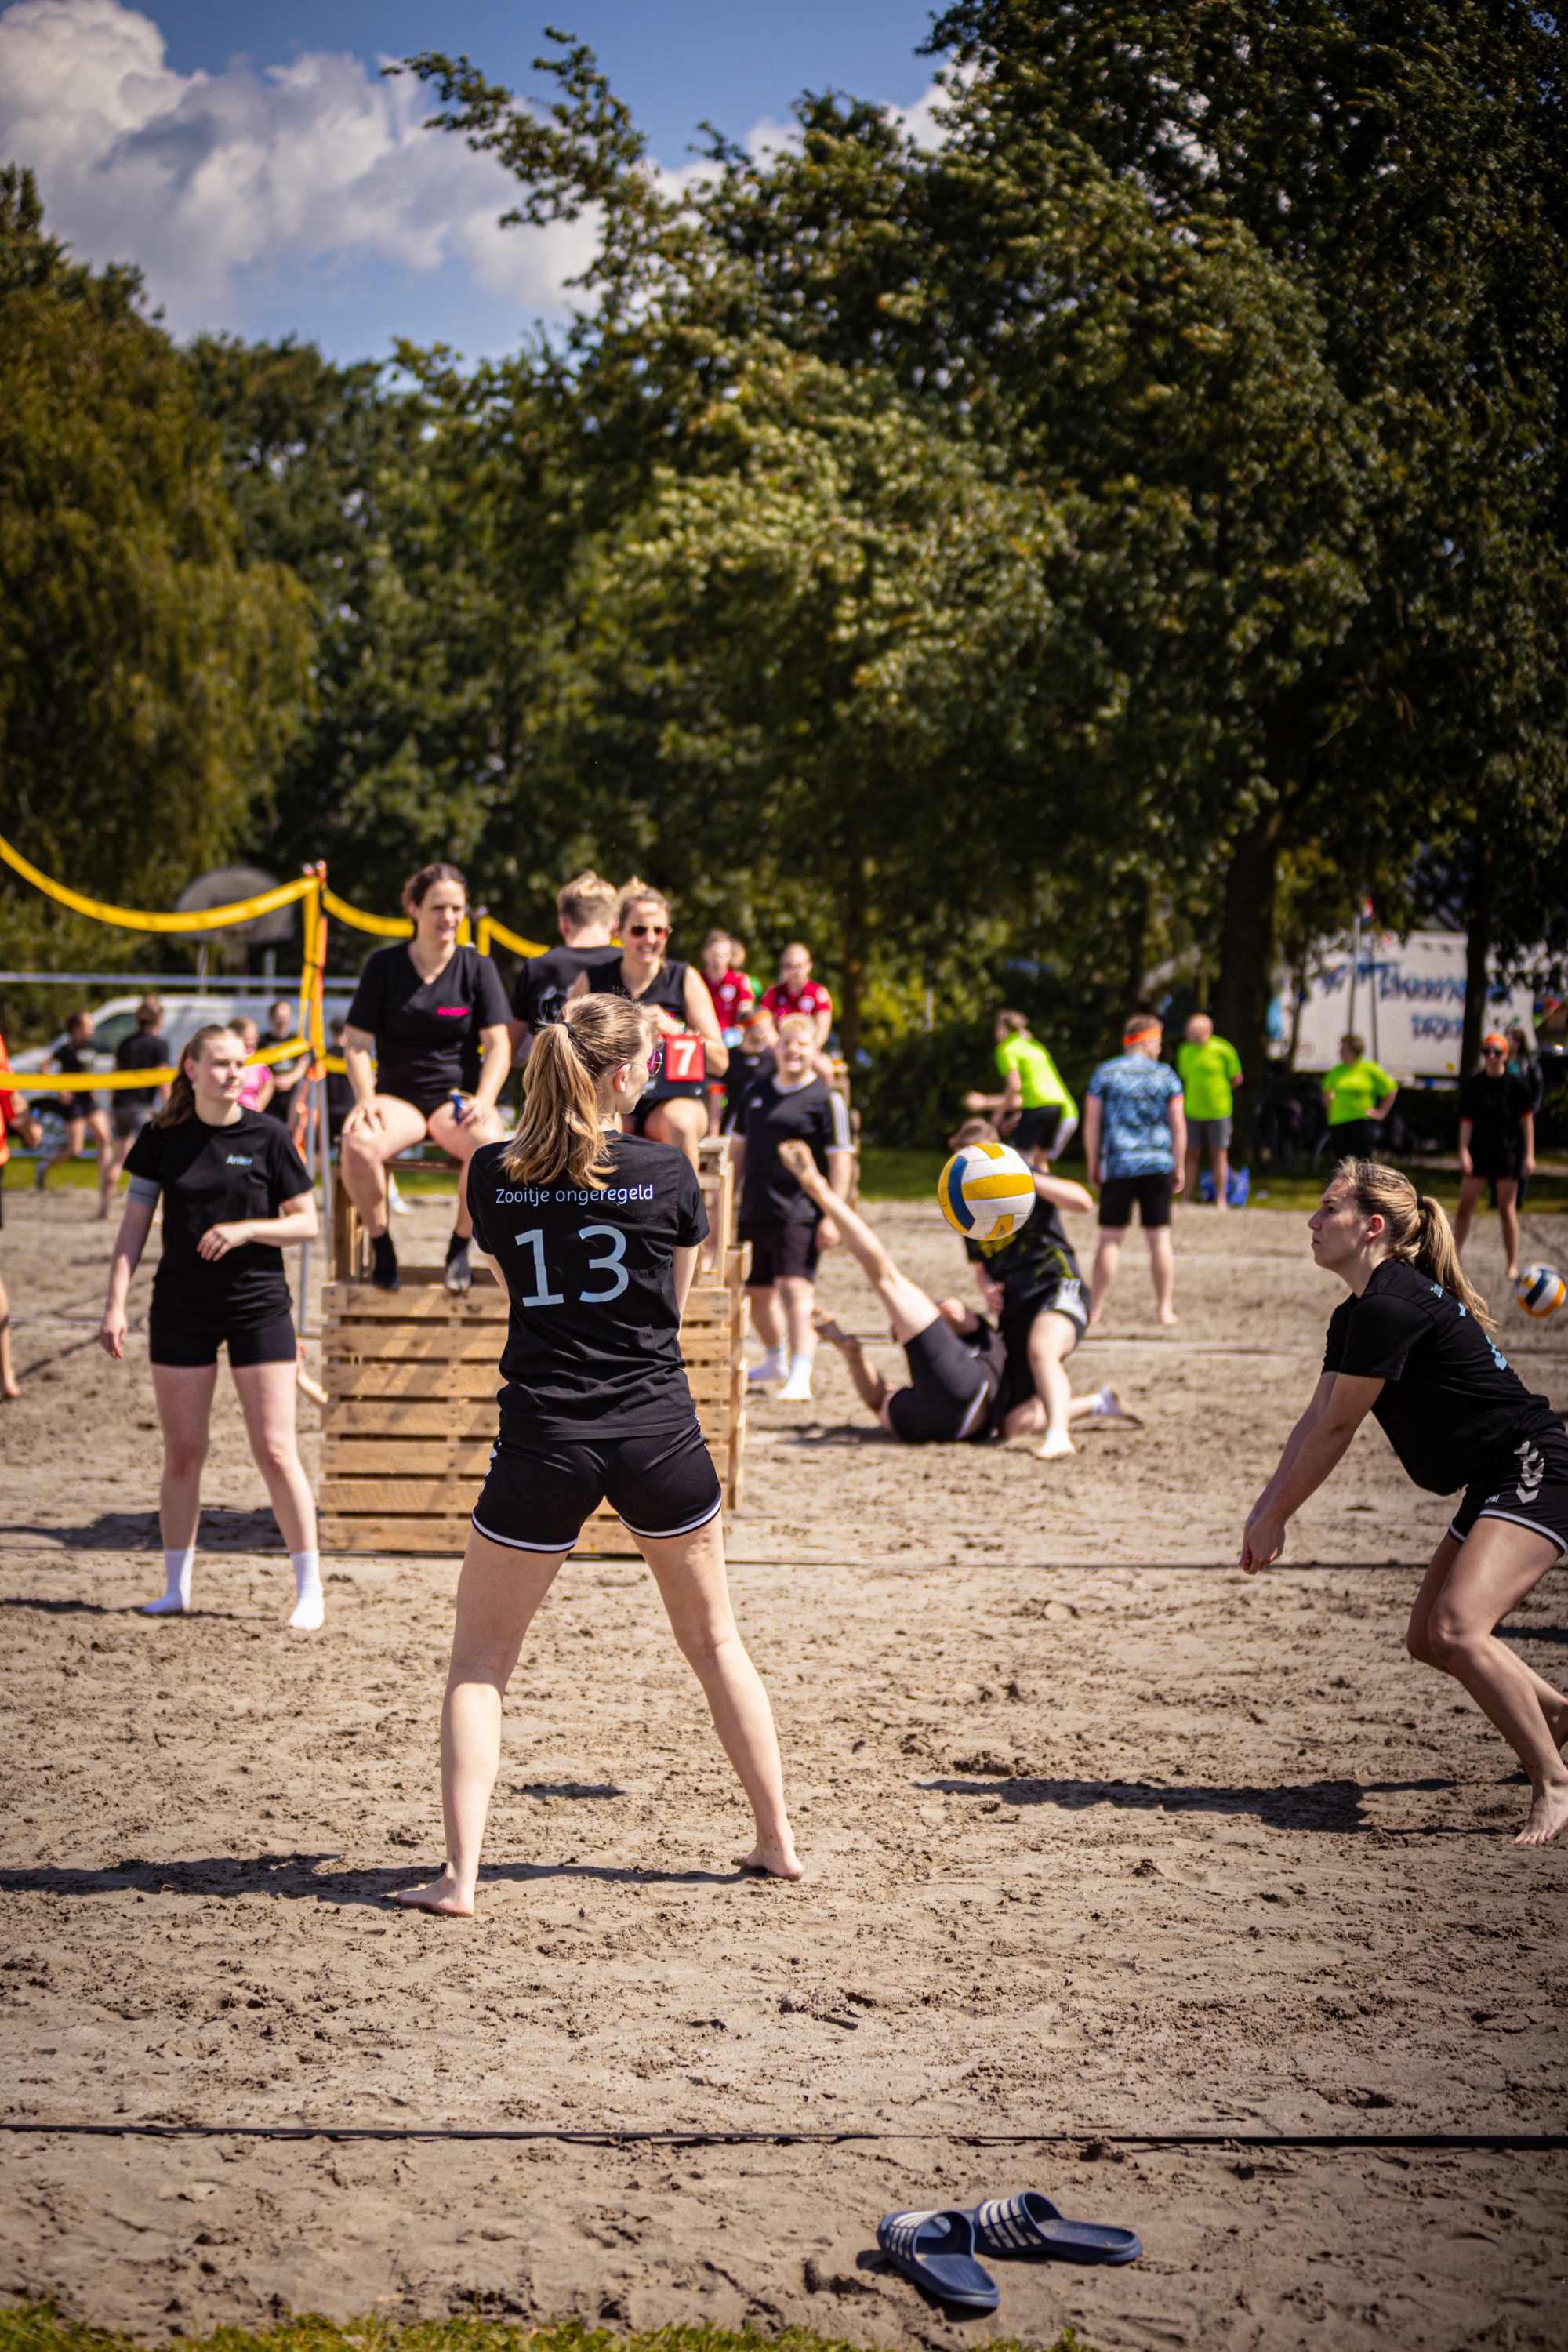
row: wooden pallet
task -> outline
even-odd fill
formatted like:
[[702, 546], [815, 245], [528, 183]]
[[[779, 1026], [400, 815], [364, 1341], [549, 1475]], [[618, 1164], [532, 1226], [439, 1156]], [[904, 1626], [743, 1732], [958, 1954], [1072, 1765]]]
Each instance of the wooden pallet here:
[[[321, 1548], [344, 1553], [461, 1551], [498, 1429], [499, 1362], [507, 1327], [509, 1298], [488, 1268], [476, 1267], [472, 1290], [457, 1296], [445, 1289], [441, 1268], [404, 1266], [398, 1292], [382, 1293], [363, 1277], [363, 1244], [351, 1208], [342, 1215], [341, 1176], [333, 1202], [334, 1276], [323, 1289], [322, 1449], [320, 1502]], [[741, 1499], [745, 1423], [745, 1254], [733, 1241], [733, 1175], [725, 1152], [704, 1164], [702, 1181], [718, 1255], [689, 1294], [680, 1342], [699, 1420], [730, 1509]], [[584, 1525], [577, 1549], [588, 1553], [635, 1553], [636, 1546], [607, 1505]]]

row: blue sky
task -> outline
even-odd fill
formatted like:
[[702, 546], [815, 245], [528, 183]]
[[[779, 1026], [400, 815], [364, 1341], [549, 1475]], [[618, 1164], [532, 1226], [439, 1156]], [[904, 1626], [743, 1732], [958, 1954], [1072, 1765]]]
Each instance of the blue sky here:
[[139, 8], [120, 0], [16, 0], [0, 9], [0, 157], [34, 166], [52, 227], [85, 259], [136, 261], [176, 333], [218, 327], [256, 338], [296, 334], [342, 358], [385, 353], [395, 335], [452, 343], [471, 358], [512, 349], [533, 318], [561, 316], [563, 279], [584, 260], [592, 230], [497, 231], [512, 186], [493, 163], [419, 125], [429, 106], [417, 83], [380, 79], [379, 62], [426, 47], [467, 51], [491, 78], [536, 94], [542, 85], [530, 69], [550, 20], [589, 42], [667, 170], [689, 169], [699, 122], [706, 117], [736, 140], [764, 139], [803, 89], [838, 88], [924, 118], [934, 63], [915, 54], [932, 18], [927, 0], [795, 0], [789, 7], [748, 8], [714, 0], [542, 0], [538, 11], [492, 0], [312, 0], [243, 8], [226, 0], [170, 0]]

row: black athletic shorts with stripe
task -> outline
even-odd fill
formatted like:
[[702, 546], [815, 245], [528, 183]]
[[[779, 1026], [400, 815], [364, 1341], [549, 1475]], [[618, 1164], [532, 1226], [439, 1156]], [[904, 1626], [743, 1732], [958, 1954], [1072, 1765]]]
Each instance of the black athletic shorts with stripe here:
[[483, 1538], [506, 1548], [535, 1553], [566, 1552], [574, 1549], [584, 1521], [607, 1499], [632, 1535], [662, 1541], [692, 1533], [720, 1514], [723, 1499], [710, 1455], [695, 1419], [685, 1424], [632, 1435], [564, 1440], [557, 1436], [497, 1439], [482, 1491], [472, 1511], [472, 1526]]
[[1500, 1518], [1536, 1531], [1556, 1545], [1559, 1561], [1568, 1554], [1568, 1434], [1560, 1428], [1524, 1438], [1483, 1477], [1468, 1486], [1450, 1525], [1449, 1533], [1463, 1542], [1480, 1517]]
[[1000, 1384], [995, 1367], [963, 1340], [941, 1316], [903, 1346], [911, 1384], [893, 1391], [887, 1401], [888, 1420], [893, 1433], [904, 1444], [980, 1442], [990, 1435], [993, 1405]]

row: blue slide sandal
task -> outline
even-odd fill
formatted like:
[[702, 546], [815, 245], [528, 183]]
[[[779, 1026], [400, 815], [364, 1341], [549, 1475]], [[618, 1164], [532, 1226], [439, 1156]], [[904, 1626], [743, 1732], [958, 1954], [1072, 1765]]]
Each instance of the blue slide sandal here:
[[990, 2258], [1033, 2255], [1089, 2263], [1119, 2264], [1135, 2261], [1143, 2252], [1140, 2240], [1132, 2231], [1114, 2226], [1067, 2221], [1053, 2203], [1039, 2192], [1024, 2191], [1006, 2199], [982, 2202], [968, 2217], [973, 2222], [974, 2246]]
[[953, 2306], [974, 2312], [993, 2312], [999, 2304], [999, 2288], [973, 2256], [974, 2236], [973, 2215], [961, 2210], [900, 2211], [885, 2215], [877, 2230], [878, 2245], [895, 2267], [926, 2292]]

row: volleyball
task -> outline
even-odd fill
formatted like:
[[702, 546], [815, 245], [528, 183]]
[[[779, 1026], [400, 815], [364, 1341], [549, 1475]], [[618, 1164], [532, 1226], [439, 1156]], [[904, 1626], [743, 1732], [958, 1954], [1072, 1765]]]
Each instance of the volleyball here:
[[973, 1143], [962, 1147], [947, 1162], [938, 1181], [938, 1202], [949, 1224], [964, 1238], [981, 1244], [1003, 1239], [1020, 1229], [1032, 1212], [1037, 1197], [1032, 1171], [1017, 1152], [1002, 1143]]
[[1557, 1311], [1568, 1297], [1568, 1285], [1560, 1272], [1551, 1265], [1533, 1264], [1523, 1268], [1514, 1283], [1514, 1294], [1519, 1306], [1528, 1316], [1546, 1318]]

